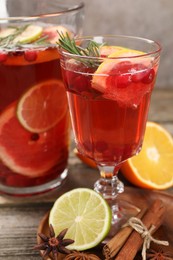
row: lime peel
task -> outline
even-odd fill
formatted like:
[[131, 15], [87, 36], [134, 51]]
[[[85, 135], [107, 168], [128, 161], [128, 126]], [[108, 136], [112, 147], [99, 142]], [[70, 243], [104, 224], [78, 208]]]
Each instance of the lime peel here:
[[[111, 225], [112, 215], [110, 207], [102, 196], [93, 190], [86, 188], [77, 188], [65, 193], [56, 200], [51, 210], [49, 218], [49, 223], [53, 225], [56, 235], [65, 228], [69, 228], [66, 234], [66, 238], [73, 239], [75, 242], [67, 247], [68, 249], [73, 250], [86, 250], [94, 247], [98, 245], [106, 236], [109, 232]], [[73, 214], [71, 214], [71, 210], [73, 207]], [[63, 210], [60, 209], [63, 205]]]

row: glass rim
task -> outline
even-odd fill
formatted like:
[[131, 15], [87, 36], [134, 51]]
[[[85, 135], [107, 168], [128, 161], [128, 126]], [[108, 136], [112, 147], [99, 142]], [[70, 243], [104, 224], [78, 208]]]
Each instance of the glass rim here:
[[67, 56], [73, 58], [80, 58], [78, 57], [85, 59], [106, 60], [105, 59], [111, 60], [118, 59], [132, 59], [136, 58], [145, 57], [158, 54], [161, 52], [162, 48], [160, 43], [156, 41], [141, 37], [136, 36], [116, 34], [114, 35], [109, 34], [105, 34], [103, 35], [92, 35], [88, 36], [76, 37], [74, 38], [76, 42], [84, 40], [90, 40], [97, 37], [108, 38], [120, 38], [138, 40], [151, 44], [155, 44], [156, 48], [157, 46], [156, 50], [150, 51], [143, 54], [140, 54], [131, 56], [127, 56], [109, 57], [91, 56], [81, 55], [69, 53], [70, 52], [65, 51], [60, 47], [59, 46], [59, 50], [62, 55], [63, 56]]
[[[0, 16], [0, 22], [3, 21], [10, 21], [19, 20], [17, 21], [26, 20], [33, 20], [41, 18], [51, 17], [60, 16], [64, 14], [77, 11], [84, 8], [85, 5], [84, 2], [81, 2], [77, 3], [76, 1], [76, 4], [69, 3], [69, 6], [68, 6], [61, 11], [46, 13], [45, 11], [45, 13], [31, 16], [29, 15], [30, 16], [25, 15], [27, 16], [15, 16], [5, 17], [1, 18]], [[60, 6], [63, 6], [63, 2], [62, 5]]]

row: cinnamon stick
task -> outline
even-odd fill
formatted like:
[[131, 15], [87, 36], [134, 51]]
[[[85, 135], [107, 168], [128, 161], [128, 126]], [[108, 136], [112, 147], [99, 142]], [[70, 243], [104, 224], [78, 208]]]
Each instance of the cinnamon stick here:
[[[105, 259], [110, 259], [114, 257], [118, 252], [124, 244], [127, 239], [132, 232], [133, 230], [133, 228], [128, 226], [124, 226], [126, 227], [122, 227], [118, 233], [109, 241], [108, 242], [103, 248], [103, 253], [105, 257]], [[141, 219], [145, 213], [146, 212], [146, 208], [144, 208], [135, 216], [140, 219]]]
[[[115, 259], [118, 260], [133, 260], [138, 250], [139, 250], [143, 243], [143, 239], [141, 238], [140, 234], [135, 231], [133, 231], [122, 248], [119, 252]], [[149, 229], [153, 224], [155, 227], [154, 231], [151, 234], [155, 232], [160, 226], [163, 220], [163, 216], [165, 212], [165, 208], [161, 200], [156, 200], [151, 206], [142, 219], [143, 224]]]

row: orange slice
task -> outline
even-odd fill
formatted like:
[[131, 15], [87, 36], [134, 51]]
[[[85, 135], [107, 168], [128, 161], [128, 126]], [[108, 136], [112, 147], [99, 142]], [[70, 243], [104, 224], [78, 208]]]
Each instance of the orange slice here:
[[73, 151], [76, 156], [85, 164], [91, 167], [92, 168], [97, 168], [97, 166], [95, 162], [91, 159], [90, 159], [87, 157], [78, 152], [79, 151], [75, 148]]
[[66, 96], [65, 92], [64, 87], [61, 81], [55, 79], [51, 79], [53, 80], [46, 81], [32, 87], [23, 95], [19, 101], [17, 108], [17, 115], [18, 119], [24, 128], [31, 132], [40, 133], [48, 130], [57, 124], [63, 117], [66, 112], [67, 108], [65, 104], [66, 104]]
[[[67, 149], [68, 135], [67, 131], [65, 139], [64, 134], [68, 126], [68, 122], [64, 118], [54, 127], [47, 133], [33, 134], [24, 129], [16, 117], [16, 102], [5, 109], [0, 115], [0, 160], [3, 164], [16, 173], [30, 178], [34, 178], [44, 176], [50, 174], [50, 170], [56, 165], [60, 162], [60, 171], [62, 162], [66, 160], [66, 155], [64, 154], [62, 149]], [[11, 174], [10, 176], [15, 178], [15, 175]], [[59, 171], [59, 167], [55, 168]]]
[[122, 51], [125, 50], [126, 50], [126, 48], [119, 46], [111, 46], [103, 45], [105, 46], [101, 46], [100, 49], [100, 56], [103, 57], [108, 57], [110, 55], [114, 53], [114, 54], [117, 53], [117, 54]]
[[[11, 53], [10, 51], [9, 54], [7, 58], [3, 63], [4, 65], [17, 66], [27, 66], [29, 63], [29, 65], [34, 64], [42, 63], [52, 61], [60, 58], [57, 48], [56, 47], [54, 48], [49, 48], [45, 49], [39, 48], [41, 49], [32, 49], [32, 48], [26, 51], [25, 51], [23, 55], [18, 55], [20, 56], [15, 55], [15, 52]], [[26, 55], [25, 55], [27, 51], [35, 52], [35, 59], [31, 60], [26, 59]]]
[[[92, 83], [92, 87], [100, 91], [101, 92], [105, 92], [105, 91], [107, 87], [107, 78], [106, 76], [113, 74], [114, 69], [117, 65], [119, 63], [123, 61], [127, 61], [129, 59], [124, 57], [126, 57], [129, 56], [129, 57], [133, 56], [137, 56], [145, 53], [135, 50], [124, 48], [122, 47], [110, 46], [108, 47], [112, 50], [116, 49], [115, 52], [112, 53], [107, 57], [112, 59], [107, 59], [103, 62], [101, 64], [95, 72], [93, 78]], [[123, 57], [125, 58], [123, 60], [115, 59], [112, 58], [117, 58], [119, 57]], [[108, 51], [108, 49], [106, 47], [105, 53], [107, 49], [107, 53]]]
[[60, 38], [59, 33], [63, 33], [65, 36], [68, 32], [68, 34], [71, 38], [73, 36], [72, 32], [67, 29], [66, 27], [59, 25], [57, 26], [52, 26], [46, 27], [43, 31], [43, 36], [47, 36], [48, 38], [47, 37], [48, 42], [52, 43], [53, 44], [54, 44], [58, 43], [59, 39]]
[[167, 131], [167, 130], [158, 124], [151, 122], [147, 123], [146, 131], [141, 152], [136, 156], [129, 159], [122, 165], [121, 169], [123, 174], [129, 181], [135, 185], [143, 188], [154, 189], [158, 189], [162, 190], [173, 186], [173, 139], [171, 135]]
[[151, 92], [152, 88], [153, 88], [156, 76], [156, 68], [153, 68], [152, 63], [152, 58], [145, 56], [145, 53], [140, 51], [125, 48], [121, 47], [123, 48], [115, 51], [115, 52], [108, 56], [108, 58], [103, 61], [94, 73], [92, 81], [92, 87], [98, 91], [101, 92], [104, 98], [113, 100], [127, 106], [132, 107], [137, 107], [145, 94]]

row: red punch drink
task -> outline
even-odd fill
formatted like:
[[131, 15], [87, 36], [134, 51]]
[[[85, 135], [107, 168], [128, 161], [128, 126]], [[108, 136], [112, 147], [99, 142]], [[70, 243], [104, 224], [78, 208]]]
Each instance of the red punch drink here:
[[160, 45], [153, 41], [142, 38], [126, 36], [111, 35], [107, 36], [84, 37], [74, 41], [70, 41], [68, 37], [61, 37], [60, 44], [61, 65], [68, 98], [68, 100], [76, 144], [79, 152], [91, 159], [96, 163], [100, 172], [100, 178], [94, 183], [94, 190], [102, 195], [108, 202], [112, 210], [112, 227], [109, 235], [113, 236], [120, 226], [131, 216], [136, 215], [139, 209], [130, 203], [125, 201], [117, 201], [117, 194], [124, 191], [124, 184], [118, 179], [117, 174], [122, 162], [135, 155], [140, 152], [145, 131], [151, 95], [155, 82], [159, 63], [160, 53]]
[[[151, 96], [155, 81], [158, 67], [158, 63], [152, 63], [152, 58], [145, 57], [145, 53], [117, 46], [105, 46], [100, 49], [100, 57], [105, 57], [95, 68], [91, 60], [91, 66], [79, 60], [71, 59], [65, 61], [65, 68], [62, 64], [63, 69], [64, 81], [66, 86], [72, 119], [73, 127], [78, 150], [86, 156], [94, 160], [99, 165], [113, 165], [118, 164], [139, 152], [142, 144]], [[129, 55], [136, 56], [132, 59], [128, 58]], [[118, 59], [121, 54], [124, 58]], [[107, 54], [110, 59], [105, 59]], [[142, 54], [144, 57], [137, 57]]]
[[[0, 92], [0, 192], [18, 196], [23, 196], [40, 193], [54, 188], [60, 185], [67, 175], [67, 166], [69, 143], [69, 115], [66, 95], [62, 81], [59, 56], [57, 45], [59, 38], [58, 32], [68, 33], [71, 38], [77, 32], [76, 28], [66, 29], [69, 27], [56, 24], [46, 23], [41, 20], [33, 22], [32, 19], [27, 17], [25, 20], [30, 19], [28, 22], [24, 21], [15, 21], [0, 24], [0, 83], [1, 85]], [[72, 9], [69, 13], [75, 11], [78, 16], [83, 6], [79, 6]], [[65, 14], [59, 14], [60, 17]]]

